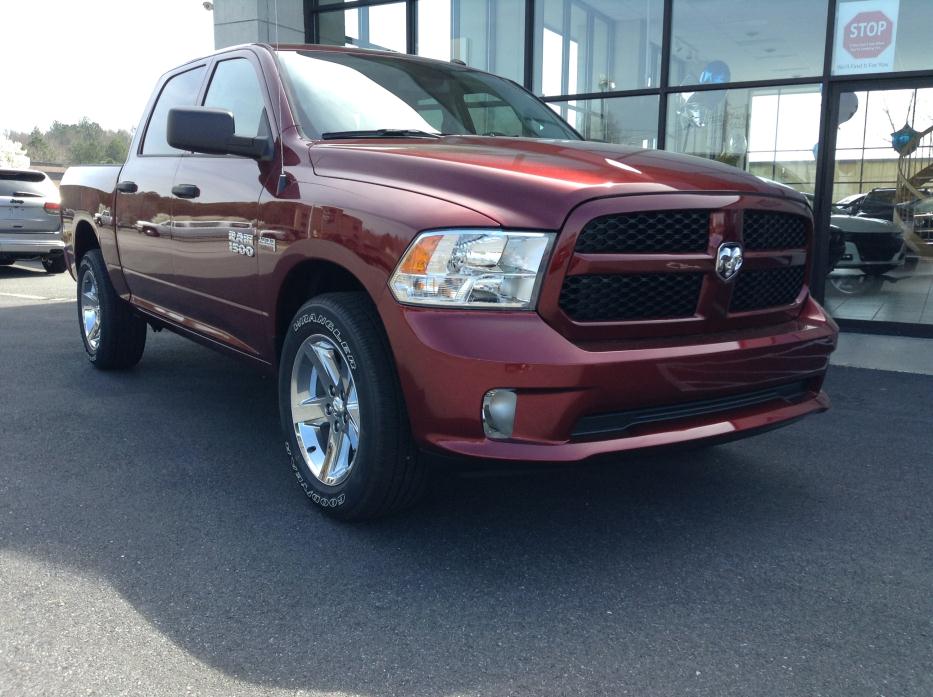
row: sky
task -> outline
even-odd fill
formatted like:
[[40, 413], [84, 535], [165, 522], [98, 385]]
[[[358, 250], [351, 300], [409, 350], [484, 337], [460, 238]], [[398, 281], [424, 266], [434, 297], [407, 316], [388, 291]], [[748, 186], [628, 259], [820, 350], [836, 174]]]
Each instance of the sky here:
[[213, 17], [200, 0], [30, 0], [26, 3], [2, 0], [4, 16], [0, 42], [0, 63], [5, 69], [4, 93], [0, 98], [0, 131], [29, 131], [36, 126], [45, 131], [52, 122], [75, 123], [85, 116], [107, 129], [130, 129], [135, 127], [159, 76], [178, 65], [213, 51]]

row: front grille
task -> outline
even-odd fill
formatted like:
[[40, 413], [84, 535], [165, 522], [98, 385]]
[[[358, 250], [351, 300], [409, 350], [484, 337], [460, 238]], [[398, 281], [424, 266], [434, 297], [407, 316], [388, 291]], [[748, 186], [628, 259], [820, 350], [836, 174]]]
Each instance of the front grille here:
[[678, 404], [587, 416], [580, 419], [575, 426], [572, 433], [573, 439], [620, 436], [633, 427], [639, 425], [668, 422], [686, 418], [722, 413], [779, 400], [792, 404], [803, 400], [808, 394], [807, 384], [803, 381], [719, 398], [686, 402]]
[[795, 215], [780, 213], [756, 211], [747, 211], [744, 216], [743, 234], [745, 249], [751, 251], [794, 249], [806, 247], [806, 226], [805, 219]]
[[847, 238], [854, 243], [862, 260], [870, 262], [880, 262], [889, 261], [900, 252], [903, 242], [901, 237], [893, 233], [883, 232], [885, 233], [848, 233]]
[[744, 270], [739, 273], [730, 306], [730, 312], [742, 312], [782, 306], [792, 304], [798, 296], [803, 286], [805, 269], [802, 265], [775, 269], [755, 270]]
[[581, 253], [693, 253], [705, 251], [708, 243], [709, 211], [701, 210], [685, 210], [681, 211], [655, 211], [603, 216], [592, 220], [582, 229], [577, 241], [575, 251]]
[[699, 273], [686, 273], [668, 274], [646, 273], [640, 274], [580, 275], [567, 277], [562, 288], [559, 301], [560, 308], [574, 320], [580, 322], [607, 321], [623, 321], [684, 318], [693, 316], [696, 311], [703, 275]]

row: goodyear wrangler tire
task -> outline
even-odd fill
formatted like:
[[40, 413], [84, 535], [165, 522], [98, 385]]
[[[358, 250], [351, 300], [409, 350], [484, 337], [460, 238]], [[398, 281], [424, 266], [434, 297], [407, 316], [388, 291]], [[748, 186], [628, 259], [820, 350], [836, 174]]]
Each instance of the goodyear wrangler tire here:
[[426, 488], [426, 472], [412, 440], [407, 414], [392, 356], [381, 322], [369, 298], [363, 293], [343, 292], [318, 295], [299, 309], [286, 331], [279, 368], [279, 406], [285, 446], [295, 477], [308, 498], [328, 514], [346, 521], [382, 516], [415, 504]]
[[80, 263], [77, 276], [77, 295], [78, 317], [84, 348], [91, 363], [101, 370], [124, 369], [134, 366], [142, 357], [146, 343], [147, 323], [131, 309], [128, 303], [118, 296], [110, 280], [101, 252], [95, 248], [86, 253]]

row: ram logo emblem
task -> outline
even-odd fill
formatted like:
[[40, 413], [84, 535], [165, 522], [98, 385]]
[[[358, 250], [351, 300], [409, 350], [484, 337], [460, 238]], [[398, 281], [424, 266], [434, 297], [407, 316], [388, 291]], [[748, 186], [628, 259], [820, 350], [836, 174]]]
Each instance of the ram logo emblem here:
[[716, 260], [716, 271], [720, 278], [725, 281], [729, 281], [734, 278], [741, 268], [744, 260], [742, 245], [735, 243], [722, 243], [718, 250]]

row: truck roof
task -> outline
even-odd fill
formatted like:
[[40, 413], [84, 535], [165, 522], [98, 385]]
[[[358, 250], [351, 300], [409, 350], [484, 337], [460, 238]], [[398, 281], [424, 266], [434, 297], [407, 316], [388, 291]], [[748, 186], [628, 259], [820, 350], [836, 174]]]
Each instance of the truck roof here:
[[[464, 70], [478, 70], [460, 62], [440, 60], [426, 57], [386, 50], [381, 50], [358, 47], [348, 47], [331, 45], [282, 43], [272, 44], [265, 42], [254, 42], [250, 43], [228, 46], [190, 60], [176, 67], [180, 67], [218, 55], [234, 51], [251, 48], [261, 48], [272, 53], [278, 50], [296, 50], [382, 56], [416, 62], [452, 65]], [[171, 70], [176, 70], [175, 66]]]

